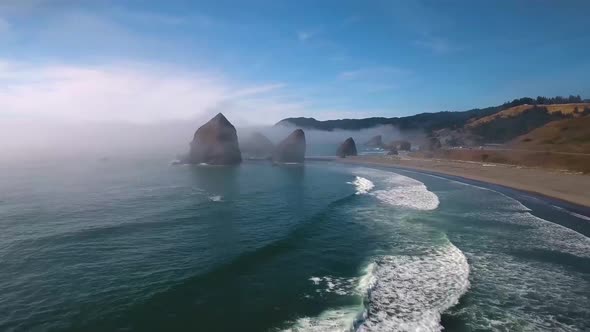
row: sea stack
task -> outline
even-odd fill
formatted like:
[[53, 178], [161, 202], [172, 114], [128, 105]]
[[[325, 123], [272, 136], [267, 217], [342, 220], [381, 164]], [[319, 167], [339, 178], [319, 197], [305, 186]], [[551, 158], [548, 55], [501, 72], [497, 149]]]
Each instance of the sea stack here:
[[357, 150], [355, 142], [353, 138], [349, 137], [340, 145], [336, 152], [338, 157], [344, 158], [347, 156], [357, 156]]
[[190, 150], [187, 162], [198, 164], [204, 163], [214, 165], [232, 165], [239, 164], [242, 160], [236, 130], [234, 126], [227, 120], [223, 114], [219, 113], [195, 132], [194, 137], [190, 145]]
[[365, 146], [379, 148], [383, 147], [382, 135], [377, 135], [373, 137], [370, 140], [365, 143]]
[[274, 151], [272, 158], [273, 162], [280, 163], [303, 163], [304, 161], [306, 146], [306, 142], [304, 130], [298, 129], [294, 131], [277, 146]]
[[240, 145], [242, 153], [244, 158], [265, 159], [270, 159], [272, 156], [274, 148], [274, 144], [265, 136], [258, 132], [254, 132], [245, 139], [244, 139]]

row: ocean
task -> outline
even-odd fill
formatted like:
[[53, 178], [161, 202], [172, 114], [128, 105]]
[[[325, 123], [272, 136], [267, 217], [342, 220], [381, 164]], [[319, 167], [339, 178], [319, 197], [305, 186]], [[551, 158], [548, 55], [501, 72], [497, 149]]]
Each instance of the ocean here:
[[405, 170], [373, 168], [317, 161], [299, 165], [273, 166], [267, 162], [247, 161], [236, 167], [171, 165], [168, 156], [131, 157], [3, 163], [0, 168], [0, 331], [442, 331], [590, 331], [590, 219], [544, 199]]

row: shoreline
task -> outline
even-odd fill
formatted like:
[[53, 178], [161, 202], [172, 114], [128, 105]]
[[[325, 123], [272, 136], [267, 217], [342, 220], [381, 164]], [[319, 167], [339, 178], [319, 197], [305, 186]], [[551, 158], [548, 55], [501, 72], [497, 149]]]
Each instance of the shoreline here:
[[528, 168], [509, 165], [432, 159], [403, 159], [384, 156], [359, 156], [334, 160], [340, 163], [374, 166], [421, 172], [427, 174], [435, 175], [464, 182], [497, 187], [507, 190], [517, 191], [539, 197], [588, 216], [590, 216], [590, 176], [586, 175], [567, 173], [535, 168]]

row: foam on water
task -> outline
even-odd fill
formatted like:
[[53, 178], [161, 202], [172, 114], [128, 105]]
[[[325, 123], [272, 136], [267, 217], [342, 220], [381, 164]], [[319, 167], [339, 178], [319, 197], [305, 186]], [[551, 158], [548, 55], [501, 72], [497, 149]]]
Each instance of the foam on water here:
[[359, 314], [359, 307], [355, 306], [349, 306], [325, 311], [316, 317], [306, 317], [300, 318], [290, 327], [282, 331], [284, 332], [350, 332], [354, 331], [354, 322], [356, 321]]
[[365, 270], [364, 274], [360, 277], [356, 277], [346, 278], [330, 276], [318, 277], [311, 277], [309, 280], [317, 287], [316, 292], [318, 294], [326, 294], [331, 293], [339, 295], [358, 295], [362, 296], [366, 295], [368, 289], [372, 286], [374, 278], [372, 274], [372, 268], [375, 264], [370, 264]]
[[221, 202], [222, 200], [222, 196], [218, 195], [213, 195], [215, 196], [209, 196], [209, 200], [215, 202]]
[[[468, 253], [473, 286], [470, 290], [470, 294], [461, 305], [450, 309], [446, 313], [467, 325], [465, 330], [500, 331], [573, 331], [588, 330], [589, 323], [586, 318], [590, 312], [589, 308], [578, 303], [590, 303], [590, 295], [583, 289], [588, 289], [587, 262], [590, 257], [590, 238], [571, 229], [533, 215], [531, 210], [515, 199], [504, 194], [476, 186], [473, 190], [459, 190], [449, 193], [447, 199], [465, 203], [459, 210], [449, 212], [449, 219], [462, 219], [471, 223], [457, 240]], [[491, 194], [478, 195], [478, 189], [484, 189]], [[483, 205], [487, 208], [479, 209]]]
[[369, 289], [373, 286], [374, 278], [373, 272], [375, 264], [371, 262], [362, 272], [361, 277], [345, 278], [341, 278], [328, 276], [324, 277], [312, 277], [308, 279], [317, 287], [316, 293], [322, 294], [331, 293], [338, 295], [359, 295], [359, 305], [353, 305], [327, 310], [315, 317], [303, 317], [298, 319], [288, 328], [281, 332], [353, 332], [355, 329], [355, 323], [364, 318], [365, 311], [360, 299], [366, 296]]
[[450, 310], [451, 316], [460, 316], [470, 330], [507, 331], [579, 331], [584, 330], [581, 326], [587, 326], [587, 321], [583, 318], [588, 316], [588, 308], [580, 303], [589, 303], [590, 299], [587, 294], [580, 291], [583, 287], [587, 287], [580, 275], [549, 264], [534, 262], [525, 262], [512, 256], [496, 252], [484, 254], [469, 255], [475, 282], [479, 284], [478, 288], [472, 290], [472, 296], [468, 302], [460, 308]]
[[469, 289], [469, 266], [466, 258], [460, 250], [450, 243], [440, 248], [432, 249], [425, 255], [407, 256], [385, 256], [377, 260], [373, 272], [374, 282], [369, 292], [366, 318], [357, 331], [440, 331], [444, 328], [440, 325], [441, 313], [458, 303], [459, 298]]
[[498, 195], [486, 197], [486, 203], [490, 206], [497, 206], [498, 208], [492, 210], [463, 212], [463, 216], [471, 216], [480, 222], [493, 223], [499, 222], [509, 224], [519, 225], [528, 227], [522, 231], [524, 236], [517, 242], [510, 244], [516, 248], [539, 249], [562, 252], [581, 257], [590, 258], [590, 239], [582, 234], [576, 231], [556, 223], [543, 219], [532, 214], [530, 209], [525, 206], [519, 201], [499, 192]]
[[551, 206], [559, 210], [564, 211], [569, 214], [577, 218], [582, 219], [588, 221], [590, 221], [590, 217], [580, 214], [573, 212], [561, 207], [554, 205]]
[[477, 189], [496, 193], [501, 196], [510, 200], [511, 200], [510, 204], [513, 205], [518, 206], [518, 208], [524, 211], [532, 211], [520, 202], [503, 193], [493, 189], [484, 187], [470, 183], [463, 182], [456, 180], [451, 179], [441, 176], [425, 173], [418, 172], [416, 171], [404, 170], [405, 172], [410, 173], [418, 174], [447, 181], [456, 184], [463, 186], [477, 188]]
[[362, 276], [355, 278], [311, 277], [310, 281], [318, 288], [317, 293], [333, 293], [337, 295], [358, 295], [366, 298], [366, 307], [348, 307], [329, 310], [316, 317], [306, 317], [298, 319], [288, 331], [359, 331], [363, 332], [374, 331], [440, 331], [444, 328], [440, 325], [441, 313], [458, 303], [459, 298], [469, 289], [469, 266], [466, 258], [461, 251], [449, 242], [441, 247], [430, 249], [419, 255], [382, 256], [365, 268]]
[[365, 178], [358, 176], [356, 176], [354, 181], [348, 183], [354, 185], [356, 189], [356, 193], [357, 195], [366, 194], [374, 188], [374, 183], [371, 181]]
[[371, 194], [381, 201], [393, 206], [418, 210], [433, 210], [437, 208], [439, 204], [439, 200], [437, 195], [427, 189], [423, 182], [395, 173], [362, 168], [357, 170], [353, 173], [364, 175], [376, 180], [380, 180], [385, 188], [373, 191]]
[[583, 215], [573, 212], [567, 212], [571, 215], [584, 220], [589, 221], [590, 221], [590, 217]]

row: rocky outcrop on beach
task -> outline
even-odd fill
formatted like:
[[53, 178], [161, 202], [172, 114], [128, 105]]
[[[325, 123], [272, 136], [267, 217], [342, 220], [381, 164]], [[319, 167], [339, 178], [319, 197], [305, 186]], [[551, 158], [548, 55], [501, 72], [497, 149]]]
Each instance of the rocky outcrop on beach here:
[[272, 161], [276, 163], [303, 163], [304, 161], [306, 146], [306, 142], [304, 130], [298, 129], [293, 131], [289, 136], [279, 143], [277, 147], [274, 150], [272, 157]]
[[197, 164], [204, 163], [214, 165], [231, 165], [238, 164], [242, 161], [241, 152], [239, 146], [238, 139], [235, 127], [228, 121], [222, 113], [219, 113], [207, 123], [202, 126], [195, 132], [194, 137], [190, 145], [190, 151], [187, 160], [188, 163], [193, 163]]
[[377, 135], [373, 137], [370, 140], [365, 143], [365, 146], [370, 147], [377, 148], [381, 148], [383, 145], [382, 137], [381, 135]]
[[240, 145], [240, 148], [244, 157], [244, 158], [267, 159], [271, 158], [275, 147], [273, 143], [265, 136], [259, 132], [255, 132], [243, 139]]
[[353, 138], [349, 137], [339, 146], [336, 153], [338, 157], [344, 158], [347, 156], [357, 156], [357, 150], [355, 142]]

